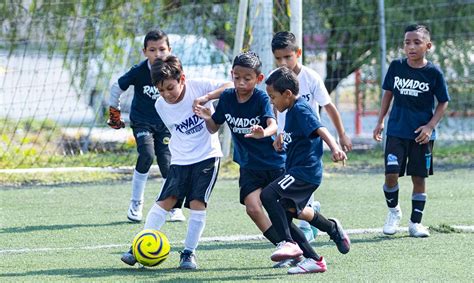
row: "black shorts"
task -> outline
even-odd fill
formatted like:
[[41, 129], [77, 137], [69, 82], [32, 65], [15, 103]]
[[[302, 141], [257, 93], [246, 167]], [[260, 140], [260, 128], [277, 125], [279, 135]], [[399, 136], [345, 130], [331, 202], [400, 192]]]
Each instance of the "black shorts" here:
[[166, 149], [169, 152], [168, 146], [171, 135], [167, 128], [165, 126], [153, 125], [144, 123], [136, 124], [132, 128], [134, 137], [137, 144], [137, 148], [142, 145], [149, 144], [153, 144], [156, 153], [161, 152]]
[[258, 189], [262, 189], [274, 180], [279, 177], [285, 172], [284, 168], [268, 170], [259, 170], [240, 168], [239, 186], [240, 188], [240, 203], [243, 204], [246, 197], [251, 193]]
[[295, 178], [288, 174], [284, 174], [273, 181], [263, 190], [271, 189], [278, 193], [280, 197], [279, 201], [282, 206], [286, 209], [291, 208], [296, 208], [296, 214], [299, 215], [303, 209], [307, 206], [309, 199], [314, 191], [320, 186], [318, 185], [312, 184]]
[[407, 139], [390, 136], [387, 136], [387, 139], [385, 151], [385, 174], [393, 174], [398, 173], [400, 177], [406, 174], [411, 176], [426, 177], [429, 175], [433, 175], [433, 159], [432, 152], [435, 141], [431, 141], [427, 144], [420, 145], [411, 139]]
[[190, 208], [189, 203], [193, 200], [199, 200], [207, 205], [211, 193], [216, 182], [219, 169], [220, 159], [218, 158], [212, 158], [190, 165], [171, 165], [169, 173], [161, 191], [156, 200], [157, 201], [161, 201], [172, 196], [176, 197], [178, 201], [174, 208], [179, 208], [184, 199], [184, 205], [186, 208]]

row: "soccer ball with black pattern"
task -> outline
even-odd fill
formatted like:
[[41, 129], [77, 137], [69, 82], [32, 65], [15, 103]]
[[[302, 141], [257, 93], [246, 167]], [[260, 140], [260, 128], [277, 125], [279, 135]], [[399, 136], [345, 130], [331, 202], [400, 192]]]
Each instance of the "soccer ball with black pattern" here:
[[138, 233], [135, 237], [133, 241], [132, 248], [132, 252], [136, 260], [144, 266], [151, 267], [156, 266], [160, 264], [165, 261], [168, 257], [170, 252], [170, 244], [168, 239], [162, 232], [155, 230], [150, 229], [146, 229]]

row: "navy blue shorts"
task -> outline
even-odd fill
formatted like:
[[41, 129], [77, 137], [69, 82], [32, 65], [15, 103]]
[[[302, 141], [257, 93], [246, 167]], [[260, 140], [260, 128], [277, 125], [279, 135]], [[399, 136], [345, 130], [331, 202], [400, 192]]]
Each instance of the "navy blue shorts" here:
[[251, 193], [258, 189], [262, 189], [274, 180], [279, 177], [285, 172], [284, 168], [267, 170], [259, 170], [240, 168], [239, 186], [240, 188], [240, 203], [243, 204], [246, 197]]
[[156, 201], [162, 201], [172, 196], [176, 197], [178, 201], [174, 208], [180, 207], [183, 200], [185, 208], [190, 208], [189, 203], [193, 200], [198, 200], [202, 202], [207, 206], [210, 196], [216, 182], [219, 169], [220, 159], [218, 158], [212, 158], [190, 165], [171, 165], [168, 176]]
[[427, 177], [429, 175], [433, 175], [433, 157], [432, 152], [434, 144], [432, 140], [429, 143], [420, 145], [412, 139], [407, 139], [391, 136], [387, 136], [387, 139], [385, 151], [385, 174], [398, 174], [403, 177], [405, 173], [410, 176]]

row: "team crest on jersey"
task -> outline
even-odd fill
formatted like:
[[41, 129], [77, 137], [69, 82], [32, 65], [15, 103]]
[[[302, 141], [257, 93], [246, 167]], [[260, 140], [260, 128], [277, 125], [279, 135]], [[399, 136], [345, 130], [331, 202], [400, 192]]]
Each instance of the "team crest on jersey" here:
[[395, 89], [399, 90], [400, 94], [405, 95], [411, 96], [418, 97], [419, 93], [429, 91], [429, 83], [423, 82], [417, 81], [419, 80], [401, 78], [395, 75], [394, 80], [394, 89]]
[[158, 99], [160, 96], [158, 89], [154, 86], [145, 85], [144, 87], [143, 85], [143, 93], [149, 97], [154, 100]]
[[204, 120], [196, 115], [194, 113], [194, 115], [177, 124], [175, 124], [176, 131], [183, 133], [187, 135], [193, 134], [198, 132], [202, 130], [204, 128], [203, 123], [204, 125]]
[[387, 159], [387, 166], [392, 165], [399, 165], [398, 160], [396, 155], [392, 154], [388, 154]]
[[234, 117], [227, 113], [226, 115], [225, 113], [225, 118], [230, 127], [234, 133], [239, 134], [247, 134], [251, 133], [251, 126], [260, 124], [260, 118], [257, 116], [253, 118], [248, 118]]

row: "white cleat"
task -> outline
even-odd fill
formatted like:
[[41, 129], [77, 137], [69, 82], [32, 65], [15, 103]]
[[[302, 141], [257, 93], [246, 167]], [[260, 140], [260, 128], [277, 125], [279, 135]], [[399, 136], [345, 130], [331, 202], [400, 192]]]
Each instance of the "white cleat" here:
[[424, 237], [429, 237], [430, 235], [428, 228], [424, 226], [420, 223], [414, 223], [410, 221], [409, 222], [409, 226], [408, 231], [409, 229], [409, 235], [412, 237], [417, 237], [415, 238]]
[[142, 219], [143, 201], [138, 201], [132, 200], [130, 203], [129, 209], [128, 210], [127, 217], [130, 221], [135, 222], [140, 222]]
[[307, 258], [301, 262], [296, 265], [296, 267], [293, 267], [288, 270], [288, 274], [292, 274], [313, 273], [321, 273], [326, 271], [327, 269], [326, 263], [323, 257], [321, 257], [319, 261], [317, 261], [311, 258]]
[[184, 222], [186, 219], [182, 211], [182, 209], [178, 208], [174, 208], [169, 211], [169, 217], [167, 221], [170, 222]]
[[398, 230], [402, 216], [402, 213], [400, 208], [397, 204], [397, 207], [393, 208], [389, 208], [389, 210], [385, 223], [383, 227], [383, 233], [387, 235], [394, 235]]

